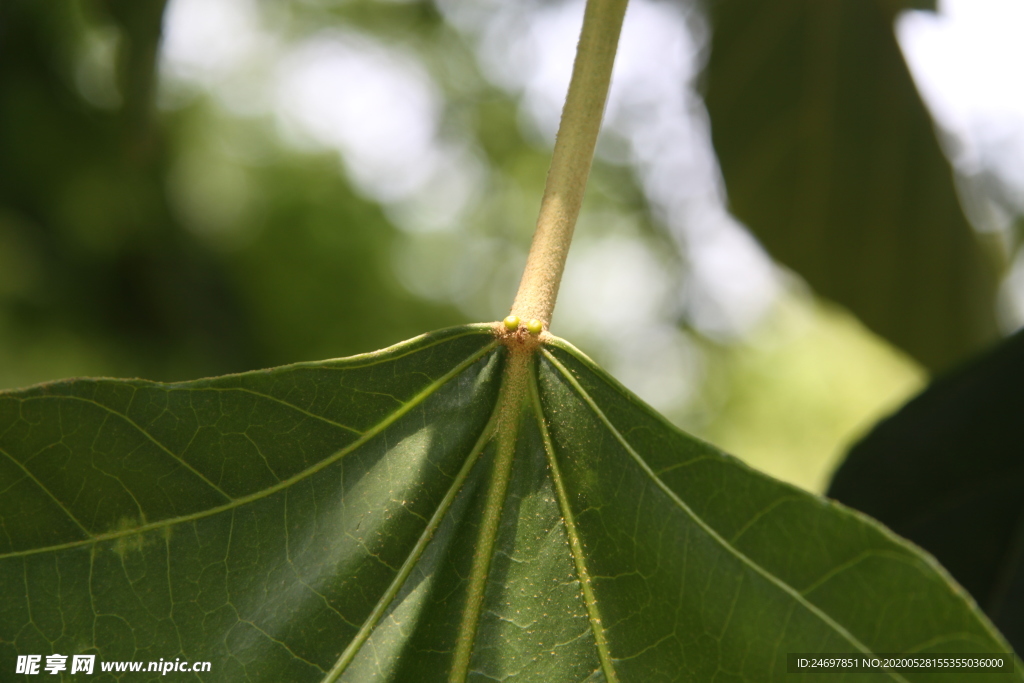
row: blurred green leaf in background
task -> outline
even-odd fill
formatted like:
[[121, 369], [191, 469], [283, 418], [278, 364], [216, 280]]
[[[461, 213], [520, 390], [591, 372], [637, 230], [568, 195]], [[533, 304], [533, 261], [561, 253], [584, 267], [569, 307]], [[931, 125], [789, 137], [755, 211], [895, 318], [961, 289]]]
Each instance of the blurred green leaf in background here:
[[1019, 332], [979, 358], [939, 379], [854, 445], [829, 486], [828, 495], [875, 518], [932, 553], [969, 592], [1019, 653], [1024, 647], [1024, 462], [1020, 424], [1024, 406], [1020, 388], [1024, 372], [1024, 333]]
[[[428, 329], [504, 315], [524, 260], [581, 13], [572, 2], [258, 2], [254, 0], [35, 3], [13, 0], [0, 7], [0, 386], [13, 387], [73, 375], [137, 376], [173, 380], [367, 351]], [[759, 204], [733, 178], [739, 148], [762, 119], [792, 127], [805, 91], [795, 82], [768, 84], [811, 58], [826, 90], [849, 98], [866, 76], [832, 69], [781, 33], [807, 6], [782, 2], [763, 39], [792, 47], [743, 96], [776, 98], [723, 110], [717, 93], [737, 77], [728, 50], [749, 51], [736, 3], [687, 4], [633, 0], [627, 16], [607, 120], [554, 325], [673, 421], [785, 479], [820, 491], [843, 444], [923, 384], [921, 368], [776, 266], [726, 210], [715, 154], [722, 158], [729, 203], [771, 253], [927, 367], [943, 364], [910, 341], [926, 338], [952, 355], [993, 333], [991, 307], [966, 308], [943, 296], [900, 316], [893, 289], [946, 279], [938, 255], [960, 244], [964, 255], [965, 296], [991, 295], [993, 280], [952, 195], [951, 176], [886, 25], [894, 11], [880, 5], [837, 18], [848, 46], [883, 44], [871, 63], [880, 75], [857, 99], [864, 110], [834, 134], [844, 147], [813, 146], [838, 164], [853, 149], [848, 175], [871, 166], [856, 138], [903, 109], [927, 167], [920, 192], [936, 192], [948, 238], [920, 250], [909, 236], [906, 268], [894, 266], [880, 230], [862, 248], [885, 253], [850, 272], [853, 252], [821, 231], [822, 261], [794, 262], [782, 242], [795, 245], [777, 208], [799, 188], [784, 172], [771, 172], [778, 199]], [[849, 206], [870, 187], [837, 181]], [[710, 127], [697, 86], [702, 78], [710, 98]], [[886, 316], [910, 336], [878, 324]], [[907, 222], [918, 236], [928, 221]], [[835, 209], [845, 222], [861, 214]], [[603, 319], [619, 330], [605, 335]]]
[[996, 337], [995, 296], [1000, 273], [997, 253], [987, 254], [959, 205], [950, 164], [942, 153], [933, 123], [914, 86], [893, 31], [898, 5], [888, 2], [786, 0], [759, 4], [723, 1], [712, 3], [713, 41], [707, 73], [707, 100], [715, 143], [733, 210], [758, 236], [774, 256], [804, 277], [820, 293], [847, 306], [868, 326], [933, 370], [944, 369]]
[[1, 344], [10, 359], [2, 367], [4, 385], [22, 384], [63, 374], [123, 374], [168, 378], [217, 373], [375, 347], [423, 328], [460, 319], [450, 307], [432, 305], [406, 292], [392, 272], [389, 251], [396, 232], [378, 205], [359, 196], [323, 153], [295, 154], [275, 139], [269, 121], [240, 117], [228, 120], [208, 98], [197, 95], [173, 110], [155, 108], [153, 63], [159, 34], [161, 3], [10, 3], [3, 6], [3, 78], [0, 241], [15, 273], [5, 278]]

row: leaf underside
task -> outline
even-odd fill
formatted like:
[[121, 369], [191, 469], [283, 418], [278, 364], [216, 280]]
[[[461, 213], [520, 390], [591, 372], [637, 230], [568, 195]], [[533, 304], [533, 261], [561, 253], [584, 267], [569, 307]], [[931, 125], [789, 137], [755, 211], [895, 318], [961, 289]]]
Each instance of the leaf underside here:
[[[783, 681], [788, 652], [1009, 652], [1008, 646], [934, 561], [859, 514], [775, 481], [675, 429], [563, 340], [552, 339], [532, 355], [518, 422], [499, 407], [510, 354], [485, 324], [439, 331], [369, 355], [175, 384], [128, 380], [73, 380], [0, 394], [0, 664], [8, 677], [16, 654], [97, 653], [100, 660], [211, 660], [211, 674], [176, 674], [178, 681], [443, 681], [464, 676], [471, 681]], [[881, 673], [848, 675], [849, 681], [973, 680], [973, 674]], [[515, 447], [507, 477], [494, 476], [503, 436]], [[484, 587], [471, 621], [465, 619], [475, 575]], [[480, 538], [489, 509], [500, 513], [492, 538]], [[1019, 673], [975, 675], [988, 682], [1024, 680]], [[482, 575], [474, 553], [494, 542]], [[801, 680], [848, 680], [843, 675], [804, 675]], [[495, 496], [494, 480], [502, 479], [507, 494]], [[464, 666], [455, 661], [460, 647], [470, 654]]]

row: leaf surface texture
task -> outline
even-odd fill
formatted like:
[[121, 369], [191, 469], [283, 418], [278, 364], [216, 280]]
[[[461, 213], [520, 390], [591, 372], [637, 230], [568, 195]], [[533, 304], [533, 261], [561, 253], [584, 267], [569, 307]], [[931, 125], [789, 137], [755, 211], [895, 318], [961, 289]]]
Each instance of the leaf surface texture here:
[[[177, 674], [184, 680], [241, 681], [783, 681], [788, 652], [1009, 652], [1008, 646], [935, 562], [863, 516], [768, 478], [671, 426], [566, 342], [553, 337], [523, 361], [522, 392], [509, 399], [514, 356], [486, 324], [434, 332], [373, 354], [175, 384], [128, 380], [73, 380], [0, 394], [0, 656], [5, 666], [19, 653], [97, 653], [100, 660], [211, 660], [212, 674]], [[946, 680], [933, 674], [851, 674], [858, 682]], [[977, 674], [987, 682], [1022, 680], [1016, 674]]]

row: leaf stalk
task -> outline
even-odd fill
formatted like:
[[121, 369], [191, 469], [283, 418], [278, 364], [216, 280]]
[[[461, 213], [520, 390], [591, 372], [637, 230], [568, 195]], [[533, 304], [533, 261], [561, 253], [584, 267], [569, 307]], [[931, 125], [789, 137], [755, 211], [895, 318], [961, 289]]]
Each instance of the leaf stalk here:
[[604, 109], [627, 0], [588, 0], [571, 79], [560, 123], [535, 232], [520, 285], [510, 313], [524, 320], [538, 319], [547, 328], [550, 323], [576, 221], [581, 207]]

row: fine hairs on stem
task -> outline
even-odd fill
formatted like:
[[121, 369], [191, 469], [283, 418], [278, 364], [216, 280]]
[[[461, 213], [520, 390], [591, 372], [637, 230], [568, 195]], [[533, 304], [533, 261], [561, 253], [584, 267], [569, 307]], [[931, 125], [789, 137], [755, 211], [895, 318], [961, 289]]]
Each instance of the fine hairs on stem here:
[[520, 285], [511, 309], [511, 315], [524, 320], [538, 320], [547, 328], [550, 323], [566, 259], [585, 190], [608, 91], [612, 69], [627, 0], [588, 0], [569, 88], [560, 123], [535, 232]]

